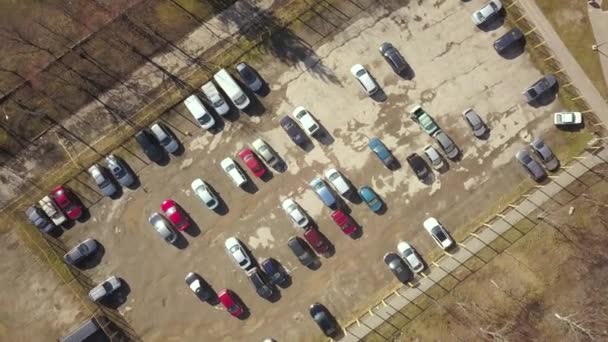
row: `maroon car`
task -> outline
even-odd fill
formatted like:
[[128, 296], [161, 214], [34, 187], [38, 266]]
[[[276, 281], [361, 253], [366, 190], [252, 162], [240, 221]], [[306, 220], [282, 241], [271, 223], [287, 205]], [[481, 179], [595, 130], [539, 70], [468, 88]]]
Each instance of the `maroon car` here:
[[331, 217], [334, 221], [341, 229], [343, 233], [350, 236], [352, 234], [357, 230], [357, 226], [353, 219], [350, 216], [340, 209], [338, 209], [331, 214]]
[[82, 214], [83, 210], [82, 206], [76, 201], [73, 194], [66, 188], [60, 185], [55, 188], [51, 191], [50, 196], [64, 213], [72, 220], [78, 219]]
[[311, 246], [316, 252], [320, 254], [326, 254], [329, 250], [329, 246], [325, 238], [317, 229], [310, 227], [304, 232], [304, 237]]

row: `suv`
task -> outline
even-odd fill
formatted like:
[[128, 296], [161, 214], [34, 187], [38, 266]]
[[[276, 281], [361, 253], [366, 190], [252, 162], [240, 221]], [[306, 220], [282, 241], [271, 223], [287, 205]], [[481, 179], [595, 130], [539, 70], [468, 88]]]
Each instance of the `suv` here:
[[164, 159], [164, 154], [156, 139], [149, 130], [145, 129], [135, 134], [135, 139], [142, 149], [146, 155], [152, 162], [159, 163]]
[[150, 128], [162, 147], [169, 153], [173, 153], [177, 151], [179, 147], [179, 143], [178, 142], [163, 123], [159, 121], [153, 124]]
[[424, 132], [431, 136], [439, 130], [438, 126], [434, 120], [419, 104], [410, 109], [409, 114], [410, 112], [410, 117], [413, 121], [417, 122]]
[[88, 173], [89, 173], [104, 195], [110, 197], [116, 193], [117, 189], [113, 181], [108, 177], [102, 168], [99, 165], [95, 164], [88, 169]]
[[29, 220], [40, 230], [45, 233], [49, 233], [55, 228], [55, 224], [46, 215], [39, 207], [31, 206], [24, 211]]
[[274, 288], [270, 285], [268, 283], [263, 274], [256, 266], [247, 271], [247, 275], [249, 279], [254, 286], [258, 295], [263, 298], [268, 299], [272, 298], [275, 292]]
[[288, 241], [288, 246], [293, 253], [304, 266], [311, 267], [315, 263], [316, 257], [311, 253], [310, 248], [307, 244], [298, 237], [291, 237]]
[[400, 74], [407, 68], [407, 64], [404, 59], [401, 55], [397, 50], [397, 49], [393, 47], [391, 43], [385, 42], [380, 45], [379, 50], [381, 54], [387, 62], [391, 67], [395, 73]]
[[406, 159], [408, 163], [412, 169], [415, 173], [417, 178], [422, 181], [429, 175], [429, 171], [426, 163], [421, 156], [420, 156], [416, 153], [411, 153]]
[[444, 151], [447, 157], [452, 160], [457, 157], [459, 153], [459, 149], [447, 134], [440, 130], [438, 130], [433, 136], [437, 142]]
[[89, 297], [94, 303], [107, 297], [116, 290], [121, 287], [121, 283], [120, 279], [115, 276], [111, 276], [103, 282], [98, 285], [89, 291]]
[[497, 53], [500, 54], [507, 50], [521, 41], [524, 37], [522, 31], [518, 28], [514, 28], [497, 39], [494, 43], [493, 46]]
[[231, 179], [235, 185], [240, 187], [247, 182], [247, 179], [242, 172], [237, 164], [230, 158], [226, 158], [220, 162], [221, 167], [225, 172]]

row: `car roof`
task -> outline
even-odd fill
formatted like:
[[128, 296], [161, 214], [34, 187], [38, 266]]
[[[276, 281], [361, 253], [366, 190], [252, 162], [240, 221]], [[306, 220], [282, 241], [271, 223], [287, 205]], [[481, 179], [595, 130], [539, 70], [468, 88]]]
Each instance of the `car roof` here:
[[423, 223], [424, 228], [429, 231], [436, 226], [438, 226], [440, 225], [438, 221], [438, 220], [433, 217], [428, 217]]
[[360, 64], [356, 64], [352, 66], [350, 70], [353, 75], [354, 75], [358, 72], [362, 70], [365, 70], [364, 66]]
[[221, 167], [225, 169], [228, 166], [234, 164], [236, 164], [233, 159], [229, 157], [224, 159], [220, 162]]

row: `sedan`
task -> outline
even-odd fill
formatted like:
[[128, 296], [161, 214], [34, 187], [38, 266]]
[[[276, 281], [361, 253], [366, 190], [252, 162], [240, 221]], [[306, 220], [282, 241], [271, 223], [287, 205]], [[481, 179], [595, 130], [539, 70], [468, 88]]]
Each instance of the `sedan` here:
[[148, 219], [149, 223], [153, 226], [154, 230], [168, 243], [170, 244], [174, 243], [177, 239], [178, 235], [171, 226], [169, 226], [165, 220], [161, 215], [157, 213], [153, 213]]
[[413, 272], [418, 273], [424, 270], [425, 266], [415, 250], [410, 244], [404, 241], [398, 242], [397, 249], [401, 256], [408, 265]]
[[546, 177], [546, 174], [544, 170], [537, 161], [532, 158], [528, 151], [524, 150], [520, 150], [522, 151], [517, 152], [516, 156], [515, 156], [517, 160], [524, 168], [535, 181], [540, 181]]
[[413, 279], [414, 277], [413, 273], [400, 256], [395, 253], [390, 252], [385, 254], [383, 258], [384, 262], [389, 268], [393, 274], [401, 283], [405, 283]]
[[316, 259], [315, 255], [310, 251], [310, 247], [302, 240], [298, 237], [290, 237], [287, 244], [293, 253], [303, 265], [307, 267], [311, 267], [315, 263]]
[[444, 163], [443, 159], [436, 149], [432, 146], [431, 145], [427, 145], [423, 150], [423, 151], [425, 155], [428, 159], [430, 163], [431, 166], [436, 170], [440, 170], [444, 167]]
[[120, 279], [115, 276], [111, 276], [103, 282], [99, 284], [92, 289], [91, 289], [89, 293], [89, 297], [91, 301], [96, 302], [103, 299], [107, 297], [116, 290], [121, 287], [121, 283]]
[[232, 291], [228, 289], [224, 289], [218, 293], [218, 298], [220, 302], [227, 310], [233, 317], [239, 317], [243, 315], [245, 311], [244, 308], [236, 296]]
[[295, 144], [303, 148], [307, 143], [307, 139], [304, 134], [302, 130], [296, 123], [293, 119], [288, 116], [283, 116], [279, 122], [281, 126]]
[[53, 222], [39, 207], [31, 206], [24, 211], [26, 215], [32, 224], [33, 224], [40, 230], [45, 233], [50, 233], [57, 226]]
[[351, 67], [351, 74], [353, 74], [364, 90], [370, 96], [374, 94], [379, 90], [379, 86], [373, 78], [365, 68], [360, 64], [356, 64]]
[[452, 160], [456, 158], [460, 152], [458, 148], [454, 142], [447, 134], [440, 130], [438, 130], [433, 136], [439, 145], [443, 150], [448, 158], [452, 159]]
[[62, 186], [57, 186], [51, 191], [50, 196], [64, 213], [72, 220], [77, 219], [82, 215], [83, 209], [81, 205], [75, 201], [74, 195], [66, 188]]
[[557, 126], [563, 126], [578, 125], [582, 124], [583, 120], [582, 113], [580, 112], [559, 112], [554, 114], [554, 124]]
[[306, 215], [303, 211], [293, 199], [289, 198], [282, 202], [282, 207], [292, 221], [297, 226], [301, 228], [305, 228], [309, 225], [309, 221]]
[[383, 205], [382, 201], [372, 188], [368, 186], [364, 186], [359, 189], [358, 193], [363, 200], [373, 212], [378, 212], [382, 209]]
[[243, 173], [238, 165], [230, 158], [225, 158], [220, 162], [220, 166], [224, 172], [228, 175], [234, 184], [239, 187], [247, 183], [247, 179]]
[[414, 172], [417, 178], [421, 181], [423, 181], [429, 176], [430, 172], [424, 159], [416, 153], [411, 153], [406, 159], [411, 168]]
[[330, 207], [334, 207], [337, 203], [336, 199], [322, 179], [316, 176], [309, 184], [311, 187], [326, 206]]
[[279, 162], [279, 158], [275, 154], [270, 147], [265, 141], [259, 138], [254, 140], [251, 145], [257, 154], [267, 165], [271, 167], [276, 168]]
[[475, 12], [471, 16], [473, 23], [479, 26], [487, 22], [492, 18], [498, 14], [502, 8], [502, 4], [500, 0], [491, 0], [491, 1]]
[[348, 195], [351, 191], [351, 187], [341, 173], [334, 168], [330, 168], [324, 171], [325, 178], [327, 178], [331, 185], [340, 195], [344, 196]]
[[213, 290], [205, 280], [201, 276], [194, 272], [190, 272], [185, 276], [185, 281], [189, 288], [203, 301], [207, 301], [213, 298], [214, 294]]
[[337, 322], [335, 319], [323, 305], [318, 303], [314, 303], [316, 304], [311, 305], [309, 311], [310, 315], [315, 322], [326, 336], [331, 337], [336, 337], [339, 333], [339, 327]]
[[250, 257], [239, 240], [234, 237], [229, 237], [225, 242], [225, 248], [227, 252], [231, 257], [236, 264], [243, 270], [247, 270], [253, 266], [253, 263]]
[[527, 103], [530, 103], [536, 100], [551, 89], [557, 84], [557, 80], [554, 75], [549, 74], [544, 76], [536, 82], [531, 86], [524, 90], [523, 94]]
[[162, 122], [158, 121], [159, 122], [154, 123], [150, 128], [162, 147], [164, 148], [166, 152], [171, 153], [175, 153], [179, 148], [179, 143], [175, 137], [171, 133], [169, 130]]
[[273, 285], [286, 286], [288, 283], [289, 279], [287, 275], [283, 270], [282, 266], [280, 265], [278, 261], [272, 258], [267, 258], [262, 261], [260, 265], [263, 270], [267, 275], [270, 281]]
[[391, 43], [385, 42], [380, 45], [379, 50], [381, 54], [386, 61], [391, 67], [395, 73], [400, 74], [407, 68], [407, 64], [403, 57]]
[[261, 90], [263, 86], [263, 82], [256, 72], [252, 67], [245, 63], [241, 62], [236, 65], [236, 70], [247, 86], [250, 89], [255, 92], [257, 92]]
[[253, 173], [258, 178], [264, 175], [266, 169], [251, 150], [247, 148], [245, 148], [238, 154], [241, 159]]
[[299, 122], [302, 127], [308, 134], [312, 136], [320, 130], [320, 126], [309, 111], [305, 107], [301, 106], [295, 109], [292, 114], [297, 121]]
[[454, 244], [454, 242], [445, 229], [435, 218], [430, 217], [423, 222], [423, 226], [426, 231], [430, 234], [433, 239], [441, 248], [445, 250], [451, 248]]
[[202, 179], [198, 178], [191, 183], [191, 189], [208, 208], [212, 210], [216, 208], [220, 203], [215, 195], [210, 189], [206, 183]]
[[103, 194], [108, 197], [112, 196], [117, 192], [117, 188], [111, 178], [107, 176], [106, 172], [98, 165], [94, 163], [88, 170], [88, 172]]
[[77, 245], [69, 251], [63, 256], [65, 263], [72, 265], [76, 265], [78, 264], [94, 253], [95, 253], [98, 247], [98, 243], [93, 239], [89, 238], [82, 242]]
[[318, 254], [324, 254], [329, 252], [329, 245], [326, 240], [316, 228], [311, 227], [305, 231], [303, 235], [306, 240]]
[[504, 52], [514, 46], [517, 46], [519, 42], [523, 40], [524, 36], [522, 31], [518, 28], [514, 28], [496, 40], [493, 45], [494, 48], [497, 53], [500, 54]]
[[123, 160], [119, 158], [112, 154], [110, 154], [105, 158], [107, 167], [120, 185], [127, 187], [131, 186], [135, 181], [135, 177], [132, 172], [128, 167]]
[[256, 290], [256, 292], [260, 297], [270, 300], [274, 295], [276, 290], [273, 286], [269, 284], [265, 278], [263, 273], [256, 266], [247, 271], [248, 278]]
[[531, 142], [530, 146], [538, 159], [541, 161], [545, 168], [549, 171], [554, 171], [558, 169], [560, 164], [558, 160], [550, 148], [546, 145], [542, 139], [537, 138]]
[[331, 214], [331, 217], [335, 223], [339, 226], [343, 233], [350, 236], [357, 230], [357, 225], [354, 221], [350, 216], [340, 209], [338, 209]]
[[486, 126], [478, 114], [473, 109], [469, 108], [463, 112], [463, 117], [465, 121], [470, 128], [473, 132], [474, 136], [478, 138], [484, 136], [487, 132], [487, 128]]
[[188, 228], [190, 224], [189, 220], [183, 211], [172, 199], [167, 199], [161, 203], [161, 209], [165, 215], [179, 231], [183, 231]]
[[395, 163], [396, 160], [392, 154], [386, 147], [379, 138], [371, 138], [368, 143], [368, 146], [376, 155], [383, 163], [387, 168], [391, 168]]

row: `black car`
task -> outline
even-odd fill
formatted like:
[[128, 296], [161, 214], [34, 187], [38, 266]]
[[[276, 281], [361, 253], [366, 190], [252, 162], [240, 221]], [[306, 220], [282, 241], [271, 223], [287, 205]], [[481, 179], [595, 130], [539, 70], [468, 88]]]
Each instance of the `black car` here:
[[331, 337], [336, 337], [339, 333], [340, 330], [337, 322], [335, 319], [323, 305], [318, 303], [316, 303], [310, 306], [309, 312], [312, 318], [326, 336]]
[[156, 163], [160, 163], [165, 157], [164, 151], [156, 139], [149, 130], [145, 129], [136, 134], [135, 137], [136, 140], [146, 155], [150, 160]]
[[263, 298], [268, 299], [272, 298], [275, 293], [275, 289], [272, 285], [268, 284], [267, 280], [264, 278], [264, 274], [256, 267], [254, 267], [247, 271], [247, 275], [249, 279], [254, 286], [258, 295]]
[[246, 84], [252, 91], [257, 92], [261, 90], [263, 86], [263, 82], [252, 67], [245, 63], [242, 62], [236, 65], [236, 69], [240, 76]]
[[423, 158], [416, 153], [411, 153], [406, 159], [408, 163], [412, 169], [415, 173], [418, 179], [422, 181], [423, 180], [429, 175], [429, 170], [427, 165]]
[[189, 287], [201, 300], [206, 301], [210, 300], [214, 296], [214, 292], [210, 285], [199, 275], [197, 273], [191, 272], [186, 275], [185, 280], [186, 283]]
[[316, 260], [316, 256], [312, 253], [308, 244], [298, 237], [291, 237], [288, 241], [288, 246], [303, 265], [308, 267], [314, 264]]
[[288, 277], [283, 271], [281, 266], [278, 261], [272, 258], [267, 258], [261, 262], [261, 266], [264, 271], [268, 276], [270, 282], [274, 285], [284, 286], [288, 281]]
[[407, 64], [405, 60], [397, 50], [397, 49], [393, 47], [391, 43], [385, 42], [380, 45], [379, 50], [381, 54], [389, 65], [391, 66], [395, 73], [399, 74], [403, 72], [407, 68]]
[[415, 277], [412, 272], [401, 257], [395, 253], [392, 252], [385, 254], [384, 259], [383, 257], [384, 262], [389, 268], [393, 274], [400, 282], [405, 283], [409, 281]]
[[500, 54], [512, 47], [514, 47], [523, 42], [524, 36], [522, 32], [519, 28], [514, 28], [496, 40], [493, 45], [497, 53]]
[[306, 144], [307, 140], [303, 131], [292, 118], [288, 116], [284, 116], [280, 121], [281, 126], [289, 136], [293, 142], [297, 145], [301, 147]]

